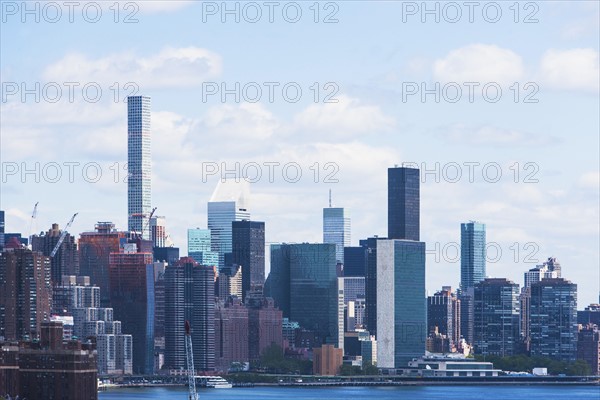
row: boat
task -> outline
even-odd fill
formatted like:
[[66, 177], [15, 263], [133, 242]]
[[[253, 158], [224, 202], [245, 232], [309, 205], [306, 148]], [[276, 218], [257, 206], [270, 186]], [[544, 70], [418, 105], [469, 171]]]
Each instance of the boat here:
[[232, 384], [223, 378], [219, 376], [214, 376], [216, 377], [209, 377], [206, 382], [206, 387], [210, 388], [221, 389], [232, 388]]

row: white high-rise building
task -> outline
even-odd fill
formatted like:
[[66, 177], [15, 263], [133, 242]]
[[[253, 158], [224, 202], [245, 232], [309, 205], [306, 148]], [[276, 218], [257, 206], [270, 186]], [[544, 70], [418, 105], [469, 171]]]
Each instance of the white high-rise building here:
[[166, 218], [163, 216], [153, 216], [150, 220], [150, 237], [153, 242], [153, 247], [167, 247]]
[[228, 179], [226, 180], [220, 180], [208, 203], [208, 228], [211, 232], [211, 242], [212, 250], [218, 253], [219, 261], [219, 268], [224, 267], [224, 254], [232, 252], [232, 221], [250, 220], [250, 213], [248, 208], [249, 194], [249, 183], [245, 180]]
[[151, 120], [150, 105], [150, 97], [144, 96], [128, 96], [128, 103], [128, 178], [128, 228], [130, 232], [140, 232], [143, 239], [150, 239], [148, 218], [151, 211], [151, 137], [150, 124]]
[[350, 218], [347, 211], [343, 208], [331, 207], [331, 201], [329, 208], [323, 208], [323, 243], [331, 243], [336, 244], [336, 258], [337, 262], [344, 263], [344, 247], [347, 247], [351, 245], [351, 231]]

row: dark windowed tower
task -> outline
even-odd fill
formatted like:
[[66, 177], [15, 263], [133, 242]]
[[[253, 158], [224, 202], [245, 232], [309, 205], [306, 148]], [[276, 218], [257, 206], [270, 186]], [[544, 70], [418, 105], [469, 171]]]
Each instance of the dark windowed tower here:
[[242, 220], [242, 221], [232, 221], [232, 250], [233, 264], [242, 265], [242, 296], [245, 302], [247, 295], [253, 290], [261, 292], [265, 282], [265, 226], [264, 222]]
[[419, 169], [400, 167], [388, 168], [388, 239], [400, 239], [420, 241], [420, 182]]

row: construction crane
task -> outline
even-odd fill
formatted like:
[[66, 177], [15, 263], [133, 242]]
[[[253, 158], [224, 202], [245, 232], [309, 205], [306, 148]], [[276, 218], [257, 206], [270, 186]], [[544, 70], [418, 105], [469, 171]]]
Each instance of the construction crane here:
[[33, 225], [35, 218], [36, 220], [37, 215], [37, 211], [39, 202], [36, 202], [33, 209], [30, 221], [29, 236], [29, 246], [28, 246], [31, 250], [32, 246], [33, 226]]
[[189, 322], [186, 319], [185, 324], [185, 344], [187, 364], [188, 387], [189, 391], [189, 400], [198, 400], [198, 395], [196, 390], [195, 379], [195, 371], [193, 358], [192, 345], [191, 331]]
[[70, 227], [78, 213], [75, 213], [64, 227], [56, 245], [50, 255], [51, 258], [54, 257], [63, 242], [65, 238], [67, 233], [67, 229]]
[[[148, 216], [148, 219], [143, 224], [140, 232], [135, 232], [135, 236], [134, 237], [139, 240], [142, 236], [144, 231], [147, 227], [149, 224], [151, 219], [155, 212], [157, 208], [158, 207], [154, 207]], [[130, 215], [130, 216], [135, 217], [140, 217], [145, 218], [146, 216], [145, 214], [141, 213], [135, 213]]]

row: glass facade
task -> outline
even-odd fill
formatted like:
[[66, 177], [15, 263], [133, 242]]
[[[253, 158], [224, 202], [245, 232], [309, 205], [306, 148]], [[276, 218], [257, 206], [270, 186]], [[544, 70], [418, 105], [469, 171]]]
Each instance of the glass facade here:
[[150, 97], [144, 96], [129, 96], [128, 101], [128, 179], [128, 231], [140, 232], [143, 239], [150, 240], [148, 219], [151, 209], [151, 140], [150, 121], [151, 117], [150, 108]]
[[564, 361], [575, 361], [577, 354], [578, 325], [577, 320], [577, 285], [561, 278], [547, 278], [531, 284], [530, 309], [529, 313], [531, 346], [530, 348], [532, 356], [550, 357]]
[[336, 267], [335, 244], [309, 244], [283, 244], [271, 246], [271, 272], [268, 284], [268, 293], [275, 299], [275, 305], [283, 311], [283, 316], [299, 323], [301, 327], [313, 331], [325, 343], [334, 344], [339, 347], [338, 338], [339, 323], [338, 318], [338, 287]]
[[243, 220], [245, 221], [232, 221], [232, 264], [242, 265], [242, 296], [245, 301], [246, 295], [253, 289], [262, 292], [265, 280], [265, 222]]
[[332, 243], [336, 245], [336, 258], [337, 262], [344, 263], [344, 247], [351, 245], [351, 232], [350, 219], [347, 212], [342, 208], [331, 208], [323, 208], [323, 243]]
[[421, 242], [402, 240], [379, 240], [377, 244], [377, 316], [378, 366], [385, 368], [399, 368], [406, 367], [413, 358], [421, 357], [425, 354], [427, 321], [426, 316], [425, 267], [425, 243]]
[[114, 311], [114, 319], [122, 322], [122, 333], [133, 335], [133, 372], [141, 374], [152, 374], [154, 370], [154, 279], [152, 253], [111, 253], [109, 270], [110, 282], [110, 298]]
[[509, 356], [516, 353], [520, 332], [519, 322], [520, 316], [519, 285], [508, 280], [499, 278], [490, 279], [488, 278], [475, 285], [474, 290], [474, 349], [476, 354], [486, 355]]
[[211, 244], [212, 250], [218, 254], [218, 263], [219, 269], [225, 265], [225, 253], [232, 253], [232, 221], [250, 220], [250, 213], [244, 208], [240, 208], [235, 201], [226, 201], [222, 202], [208, 202], [208, 227], [211, 233]]
[[486, 231], [485, 224], [475, 222], [461, 223], [461, 288], [466, 289], [473, 286], [484, 279], [486, 275]]
[[420, 237], [420, 180], [419, 169], [398, 167], [388, 169], [388, 239], [402, 239], [419, 241]]
[[219, 258], [217, 252], [212, 251], [212, 244], [211, 231], [208, 229], [202, 229], [197, 228], [193, 229], [188, 229], [187, 233], [188, 249], [188, 256], [194, 259], [198, 263], [202, 265], [209, 265], [214, 266], [218, 265]]
[[365, 277], [366, 273], [367, 263], [367, 248], [363, 246], [359, 246], [355, 247], [344, 247], [344, 277]]

